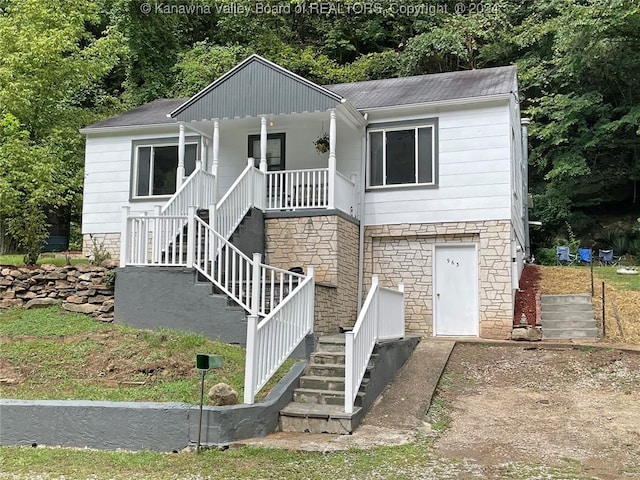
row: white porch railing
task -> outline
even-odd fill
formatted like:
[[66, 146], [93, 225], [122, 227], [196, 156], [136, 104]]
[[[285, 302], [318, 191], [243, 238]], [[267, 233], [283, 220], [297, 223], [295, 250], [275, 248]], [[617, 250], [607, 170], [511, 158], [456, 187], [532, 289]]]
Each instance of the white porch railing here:
[[328, 168], [296, 170], [272, 171], [266, 172], [266, 210], [338, 209], [351, 215], [355, 215], [356, 198], [355, 191], [355, 183], [350, 180], [336, 170], [335, 159], [330, 159]]
[[267, 185], [266, 189], [267, 199], [267, 209], [273, 210], [290, 209], [327, 208], [329, 204], [329, 168], [296, 170], [273, 171], [267, 172]]
[[373, 275], [372, 284], [352, 332], [345, 333], [345, 345], [346, 349], [345, 362], [345, 401], [344, 405], [345, 413], [353, 413], [354, 403], [376, 342], [383, 339], [400, 338], [404, 336], [404, 285], [400, 284], [397, 291], [379, 286], [378, 276]]
[[179, 215], [187, 215], [189, 206], [195, 206], [199, 208], [207, 208], [216, 202], [216, 183], [215, 175], [205, 171], [200, 168], [196, 168], [180, 187], [161, 209], [160, 214], [172, 216]]
[[252, 206], [264, 210], [265, 206], [265, 174], [254, 167], [253, 159], [249, 158], [248, 163], [244, 170], [216, 205], [214, 214], [215, 218], [215, 230], [227, 239], [231, 236], [246, 214]]
[[248, 316], [244, 395], [244, 404], [253, 404], [256, 395], [305, 337], [313, 331], [314, 305], [314, 292], [315, 286], [313, 268], [309, 267], [306, 277], [303, 277], [295, 289], [267, 316], [260, 321], [256, 311]]
[[186, 266], [186, 255], [188, 246], [186, 225], [189, 216], [183, 215], [129, 215], [129, 207], [124, 207], [120, 261], [121, 266], [129, 265], [138, 266], [150, 265], [161, 266]]

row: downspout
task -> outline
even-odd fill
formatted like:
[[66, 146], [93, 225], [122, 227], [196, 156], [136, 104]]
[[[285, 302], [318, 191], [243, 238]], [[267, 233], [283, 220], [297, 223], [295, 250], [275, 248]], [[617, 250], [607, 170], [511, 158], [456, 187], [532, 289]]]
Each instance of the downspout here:
[[528, 259], [531, 257], [530, 234], [529, 223], [529, 202], [528, 179], [528, 126], [530, 123], [530, 119], [526, 118], [521, 118], [522, 152], [522, 158], [523, 200], [524, 225], [525, 233], [525, 258]]
[[[364, 223], [365, 215], [365, 201], [366, 169], [366, 160], [367, 156], [366, 151], [366, 126], [363, 127], [362, 140], [362, 162], [361, 167], [359, 200], [360, 204], [358, 209], [359, 213], [359, 244], [358, 267], [357, 303], [357, 315], [359, 315], [361, 308], [361, 304], [363, 296], [364, 256], [364, 249], [365, 227]], [[364, 115], [365, 120], [369, 119], [366, 112]]]

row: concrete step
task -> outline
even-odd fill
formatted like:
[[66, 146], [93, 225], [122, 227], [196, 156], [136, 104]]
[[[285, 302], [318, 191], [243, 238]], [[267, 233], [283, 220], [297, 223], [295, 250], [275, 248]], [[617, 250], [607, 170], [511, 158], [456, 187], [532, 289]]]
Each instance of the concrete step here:
[[575, 328], [567, 329], [545, 328], [543, 326], [543, 339], [560, 339], [583, 338], [597, 338], [599, 333], [597, 328]]
[[310, 359], [311, 363], [316, 364], [345, 364], [345, 352], [326, 352], [322, 351], [320, 352], [316, 352], [312, 354]]
[[542, 322], [549, 321], [579, 321], [592, 320], [594, 317], [593, 309], [582, 311], [556, 312], [547, 312], [545, 311], [541, 312], [541, 318]]
[[335, 334], [333, 335], [325, 335], [319, 338], [318, 341], [316, 351], [319, 352], [345, 352], [345, 338], [344, 334]]
[[315, 376], [305, 375], [300, 378], [300, 388], [313, 389], [325, 390], [344, 391], [345, 383], [344, 377]]
[[570, 295], [541, 295], [541, 306], [543, 309], [545, 305], [562, 304], [591, 304], [591, 298], [589, 294], [574, 294]]
[[286, 432], [301, 432], [342, 434], [347, 435], [352, 433], [357, 425], [362, 414], [361, 407], [356, 406], [352, 414], [345, 413], [343, 405], [333, 405], [309, 404], [293, 402], [280, 411], [280, 430]]
[[345, 364], [309, 364], [305, 370], [305, 375], [313, 376], [334, 377], [340, 377], [344, 379], [345, 373]]
[[[298, 388], [294, 390], [294, 396], [293, 398], [294, 402], [301, 403], [327, 405], [344, 405], [344, 391], [325, 390], [302, 388]], [[359, 392], [355, 400], [355, 405], [361, 406], [364, 393]]]
[[597, 328], [597, 324], [595, 319], [593, 316], [589, 319], [583, 320], [550, 320], [542, 319], [542, 327], [544, 330], [549, 329], [570, 329], [574, 328], [578, 329], [587, 328]]
[[568, 304], [564, 305], [556, 304], [551, 305], [546, 305], [541, 307], [541, 312], [543, 315], [548, 313], [552, 314], [556, 313], [559, 314], [571, 312], [592, 312], [593, 308], [592, 304]]

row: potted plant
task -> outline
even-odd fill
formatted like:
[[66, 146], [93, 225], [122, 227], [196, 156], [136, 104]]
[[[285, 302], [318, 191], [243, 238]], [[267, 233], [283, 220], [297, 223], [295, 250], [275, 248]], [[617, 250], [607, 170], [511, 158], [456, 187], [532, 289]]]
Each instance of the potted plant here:
[[328, 133], [324, 132], [318, 139], [313, 142], [318, 153], [326, 153], [329, 149], [329, 137]]

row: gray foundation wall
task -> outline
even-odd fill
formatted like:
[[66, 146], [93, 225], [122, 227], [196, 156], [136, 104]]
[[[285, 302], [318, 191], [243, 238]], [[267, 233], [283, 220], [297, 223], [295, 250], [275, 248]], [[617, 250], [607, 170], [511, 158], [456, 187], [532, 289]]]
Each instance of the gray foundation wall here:
[[[180, 403], [153, 403], [78, 401], [41, 401], [0, 399], [0, 445], [55, 445], [71, 447], [86, 447], [98, 449], [117, 449], [167, 451], [179, 450], [197, 442], [199, 406]], [[203, 407], [202, 445], [225, 445], [241, 439], [264, 436], [275, 431], [278, 425], [279, 411], [292, 400], [293, 392], [305, 367], [305, 362], [298, 362], [269, 394], [264, 401], [253, 405], [238, 405], [226, 407]]]
[[365, 395], [363, 399], [362, 412], [363, 415], [369, 410], [378, 397], [393, 380], [398, 372], [408, 359], [419, 342], [419, 337], [410, 337], [398, 340], [380, 341], [375, 347], [374, 352], [377, 356], [374, 362], [374, 366], [371, 372]]
[[167, 328], [198, 333], [226, 343], [245, 344], [247, 324], [245, 310], [235, 306], [229, 306], [227, 297], [223, 295], [213, 295], [211, 283], [196, 283], [194, 269], [171, 267], [125, 267], [117, 270], [115, 293], [115, 322], [138, 328], [157, 330], [163, 328]]

